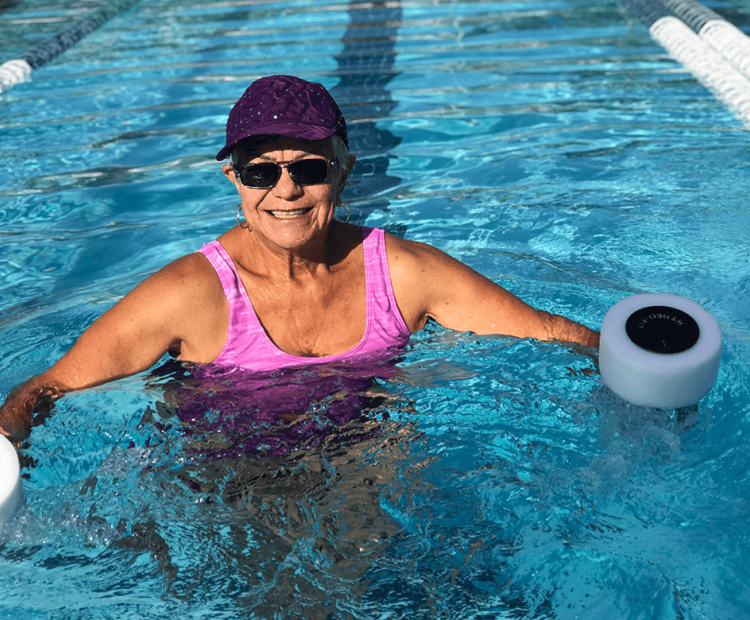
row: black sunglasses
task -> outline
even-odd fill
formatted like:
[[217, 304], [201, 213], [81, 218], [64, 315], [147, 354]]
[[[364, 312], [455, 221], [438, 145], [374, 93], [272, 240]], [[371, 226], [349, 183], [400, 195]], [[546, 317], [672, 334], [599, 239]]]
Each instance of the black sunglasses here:
[[239, 177], [243, 185], [257, 189], [266, 189], [274, 187], [281, 176], [282, 168], [287, 168], [292, 181], [296, 184], [302, 186], [320, 184], [327, 180], [329, 168], [337, 166], [337, 162], [318, 158], [309, 158], [283, 164], [269, 162], [249, 164], [238, 169], [234, 168], [235, 175]]

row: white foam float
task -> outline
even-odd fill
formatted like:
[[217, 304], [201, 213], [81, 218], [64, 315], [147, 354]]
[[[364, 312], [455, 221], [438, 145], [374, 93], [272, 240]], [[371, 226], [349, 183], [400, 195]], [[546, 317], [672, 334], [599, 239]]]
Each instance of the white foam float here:
[[602, 323], [599, 356], [599, 365], [603, 381], [615, 394], [636, 405], [661, 408], [681, 408], [697, 403], [711, 390], [717, 378], [721, 352], [721, 332], [715, 318], [693, 301], [675, 295], [661, 294], [643, 294], [629, 297], [617, 303], [607, 312]]
[[7, 521], [13, 516], [23, 500], [20, 475], [20, 468], [17, 454], [15, 449], [9, 440], [4, 436], [0, 434], [0, 523]]

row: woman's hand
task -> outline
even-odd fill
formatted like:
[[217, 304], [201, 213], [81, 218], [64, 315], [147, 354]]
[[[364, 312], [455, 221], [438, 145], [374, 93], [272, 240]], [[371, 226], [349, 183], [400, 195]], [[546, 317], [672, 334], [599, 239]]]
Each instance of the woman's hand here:
[[30, 430], [30, 424], [33, 407], [37, 399], [23, 390], [23, 386], [19, 386], [12, 391], [8, 396], [0, 409], [0, 433], [9, 438], [12, 442], [17, 442], [28, 437]]
[[51, 386], [45, 386], [41, 377], [35, 377], [11, 390], [0, 409], [0, 433], [17, 443], [30, 435], [32, 415], [39, 404], [45, 402], [49, 404], [47, 414], [51, 407], [52, 399], [61, 394], [61, 391]]

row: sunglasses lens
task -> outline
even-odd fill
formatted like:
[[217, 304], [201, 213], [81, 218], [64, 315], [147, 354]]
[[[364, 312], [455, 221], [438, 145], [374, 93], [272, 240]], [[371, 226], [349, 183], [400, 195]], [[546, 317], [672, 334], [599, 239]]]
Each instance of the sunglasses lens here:
[[295, 162], [289, 165], [289, 172], [294, 182], [300, 185], [311, 185], [323, 183], [327, 179], [328, 173], [328, 163], [322, 159], [307, 159]]
[[280, 173], [280, 169], [275, 163], [262, 163], [245, 166], [240, 169], [240, 177], [241, 181], [245, 186], [253, 188], [268, 188], [273, 187], [278, 180]]
[[[289, 173], [293, 181], [299, 185], [311, 185], [323, 183], [328, 177], [328, 161], [321, 159], [305, 159], [288, 164]], [[259, 163], [245, 166], [240, 169], [240, 180], [246, 186], [252, 188], [271, 188], [278, 182], [281, 172], [281, 167], [274, 163]]]

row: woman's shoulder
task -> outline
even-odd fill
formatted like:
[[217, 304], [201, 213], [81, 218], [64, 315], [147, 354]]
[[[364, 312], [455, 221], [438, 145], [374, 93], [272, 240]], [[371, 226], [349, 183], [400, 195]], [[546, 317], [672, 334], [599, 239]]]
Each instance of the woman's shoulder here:
[[223, 293], [220, 280], [216, 271], [206, 256], [201, 253], [194, 252], [183, 256], [169, 263], [141, 283], [140, 288], [145, 288], [160, 298], [173, 300], [178, 303], [183, 303], [187, 300], [194, 299], [196, 304], [210, 303], [214, 297], [221, 297]]
[[162, 274], [162, 276], [169, 279], [178, 278], [191, 282], [196, 281], [200, 282], [207, 277], [215, 274], [215, 270], [212, 266], [209, 260], [203, 253], [198, 252], [194, 252], [178, 258], [164, 266], [157, 274]]
[[451, 257], [440, 250], [426, 243], [410, 240], [385, 232], [385, 239], [390, 270], [398, 275], [404, 276], [423, 272], [429, 267], [441, 264], [445, 261], [452, 261]]

